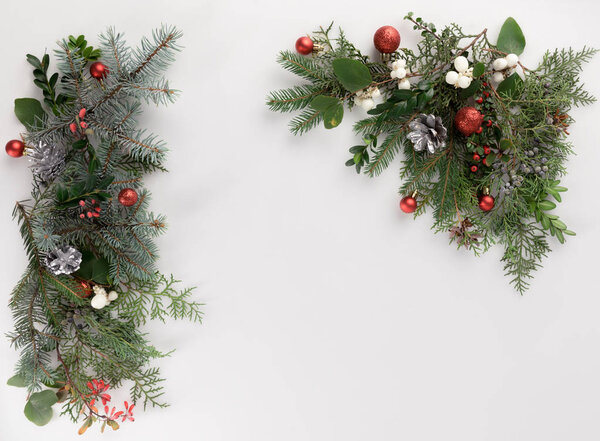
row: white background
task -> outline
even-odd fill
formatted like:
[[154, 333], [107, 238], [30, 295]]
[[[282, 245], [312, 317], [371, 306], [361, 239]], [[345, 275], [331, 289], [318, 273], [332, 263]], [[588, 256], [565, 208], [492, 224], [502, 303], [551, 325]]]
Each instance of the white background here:
[[[429, 215], [416, 221], [398, 211], [398, 161], [377, 180], [358, 175], [343, 165], [355, 140], [350, 127], [359, 110], [334, 131], [317, 130], [298, 138], [287, 132], [287, 115], [270, 113], [264, 105], [266, 92], [298, 81], [274, 63], [279, 49], [292, 48], [296, 38], [335, 19], [359, 47], [372, 52], [372, 33], [381, 25], [392, 24], [401, 31], [404, 46], [414, 47], [418, 36], [402, 18], [409, 9], [439, 26], [454, 20], [475, 34], [487, 25], [493, 42], [506, 15], [515, 16], [528, 40], [523, 62], [534, 67], [546, 48], [591, 45], [600, 47], [597, 22], [599, 9], [595, 1], [402, 2], [398, 1], [182, 1], [9, 1], [2, 4], [0, 91], [0, 127], [3, 141], [18, 137], [21, 127], [12, 113], [12, 99], [36, 94], [24, 55], [54, 49], [54, 41], [69, 34], [85, 33], [91, 41], [110, 24], [127, 34], [132, 44], [163, 21], [183, 28], [185, 48], [168, 76], [183, 95], [175, 105], [147, 111], [143, 123], [167, 140], [172, 150], [168, 163], [171, 173], [151, 177], [154, 210], [167, 214], [171, 230], [160, 240], [161, 268], [198, 287], [196, 298], [206, 304], [203, 326], [181, 323], [149, 326], [150, 335], [160, 348], [179, 348], [172, 358], [160, 362], [167, 381], [168, 410], [136, 411], [137, 419], [106, 439], [197, 439], [209, 441], [508, 440], [600, 440], [600, 389], [598, 255], [600, 240], [598, 192], [598, 105], [573, 111], [577, 124], [570, 129], [577, 152], [562, 183], [568, 187], [559, 215], [578, 235], [553, 251], [525, 297], [515, 293], [502, 274], [499, 247], [480, 259], [448, 245], [447, 235], [432, 235]], [[11, 331], [12, 320], [5, 302], [27, 262], [16, 223], [11, 218], [13, 203], [29, 194], [30, 176], [26, 161], [2, 156], [0, 162], [1, 287], [0, 332]], [[34, 426], [23, 417], [24, 391], [4, 385], [18, 357], [5, 339], [0, 346], [0, 441], [76, 439], [76, 427], [63, 417], [42, 428]], [[599, 96], [600, 56], [582, 74], [590, 91]], [[99, 439], [98, 427], [90, 428], [87, 439]]]

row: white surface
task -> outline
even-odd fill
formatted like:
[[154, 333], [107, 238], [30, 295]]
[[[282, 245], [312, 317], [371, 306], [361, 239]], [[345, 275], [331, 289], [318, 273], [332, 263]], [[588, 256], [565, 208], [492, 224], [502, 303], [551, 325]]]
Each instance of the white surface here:
[[[547, 47], [599, 45], [597, 21], [600, 11], [595, 1], [495, 2], [302, 1], [285, 3], [278, 0], [244, 2], [183, 0], [131, 2], [104, 0], [86, 2], [5, 0], [2, 5], [0, 91], [0, 131], [5, 141], [17, 136], [20, 126], [12, 114], [12, 99], [35, 93], [24, 53], [40, 54], [63, 35], [85, 33], [92, 43], [105, 26], [114, 25], [134, 43], [163, 21], [183, 28], [185, 49], [169, 74], [173, 86], [184, 91], [177, 104], [146, 113], [145, 124], [170, 142], [169, 173], [152, 177], [153, 208], [168, 215], [171, 230], [160, 240], [161, 268], [198, 287], [197, 298], [206, 303], [204, 326], [155, 324], [148, 329], [159, 348], [179, 348], [172, 358], [159, 363], [168, 379], [167, 396], [171, 408], [136, 413], [136, 422], [104, 437], [117, 440], [199, 439], [208, 441], [519, 440], [600, 440], [600, 376], [597, 269], [600, 241], [598, 197], [598, 105], [573, 112], [577, 122], [571, 131], [578, 155], [572, 159], [564, 183], [569, 189], [560, 208], [561, 217], [579, 235], [554, 251], [525, 297], [517, 296], [501, 273], [500, 248], [479, 259], [448, 246], [446, 235], [431, 235], [428, 216], [415, 222], [397, 210], [397, 164], [377, 179], [359, 177], [343, 165], [355, 140], [350, 131], [352, 116], [336, 131], [317, 130], [300, 138], [287, 133], [287, 116], [270, 113], [263, 104], [268, 90], [294, 84], [295, 78], [275, 65], [277, 50], [293, 47], [295, 38], [335, 19], [359, 47], [369, 50], [374, 29], [387, 23], [399, 27], [405, 45], [414, 46], [417, 34], [401, 19], [409, 9], [439, 26], [454, 20], [474, 33], [487, 26], [493, 39], [507, 14], [516, 17], [528, 39], [523, 63], [534, 66]], [[14, 200], [27, 197], [31, 179], [25, 163], [1, 155], [0, 220], [3, 241], [1, 290], [6, 297], [26, 264], [19, 233], [10, 216]], [[0, 348], [0, 441], [76, 439], [76, 427], [63, 417], [40, 429], [23, 418], [23, 391], [5, 386], [18, 356], [3, 339]], [[582, 74], [590, 90], [599, 97], [600, 56]], [[7, 307], [1, 306], [0, 332], [9, 332], [13, 324]], [[96, 426], [87, 432], [87, 439], [101, 439]]]

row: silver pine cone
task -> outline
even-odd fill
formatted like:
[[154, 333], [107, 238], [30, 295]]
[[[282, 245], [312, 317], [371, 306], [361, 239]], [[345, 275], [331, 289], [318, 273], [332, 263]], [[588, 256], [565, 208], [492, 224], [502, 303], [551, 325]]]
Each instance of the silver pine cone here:
[[435, 151], [443, 149], [446, 145], [447, 129], [443, 126], [441, 117], [437, 117], [432, 115], [421, 114], [411, 122], [409, 124], [410, 131], [407, 137], [413, 144], [415, 151], [419, 152], [426, 149], [431, 153], [435, 153]]
[[50, 182], [64, 170], [65, 164], [65, 150], [61, 145], [47, 144], [42, 141], [40, 141], [37, 146], [28, 149], [27, 155], [30, 159], [32, 172], [39, 180], [45, 183]]
[[60, 248], [58, 248], [50, 252], [46, 257], [45, 262], [46, 266], [51, 273], [55, 275], [66, 274], [70, 274], [78, 270], [82, 261], [82, 253], [72, 246], [67, 245]]

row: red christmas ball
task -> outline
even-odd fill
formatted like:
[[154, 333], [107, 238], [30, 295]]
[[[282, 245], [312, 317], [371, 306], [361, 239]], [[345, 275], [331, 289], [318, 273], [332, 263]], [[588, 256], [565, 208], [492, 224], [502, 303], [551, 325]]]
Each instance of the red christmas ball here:
[[98, 80], [105, 78], [110, 72], [106, 65], [100, 62], [95, 62], [90, 65], [90, 75], [94, 78]]
[[80, 293], [77, 293], [78, 297], [85, 298], [89, 297], [92, 294], [93, 290], [89, 282], [84, 281], [80, 281], [79, 283], [82, 289]]
[[382, 53], [386, 54], [395, 52], [398, 48], [400, 44], [401, 38], [398, 30], [391, 26], [383, 26], [378, 29], [374, 35], [374, 44], [377, 50]]
[[492, 210], [495, 204], [495, 199], [490, 195], [482, 195], [479, 199], [479, 208], [484, 211], [488, 211]]
[[411, 213], [415, 211], [417, 207], [417, 202], [415, 198], [411, 196], [406, 196], [400, 200], [400, 207], [403, 212], [407, 213]]
[[7, 143], [5, 148], [6, 152], [9, 156], [15, 157], [15, 158], [23, 156], [25, 146], [23, 142], [19, 140], [12, 140]]
[[136, 191], [134, 189], [130, 188], [124, 188], [119, 192], [118, 197], [119, 202], [124, 206], [128, 207], [134, 205], [138, 200], [138, 195]]
[[469, 136], [478, 131], [481, 127], [483, 120], [483, 115], [477, 109], [473, 107], [468, 106], [460, 109], [456, 114], [454, 122], [457, 129], [460, 132], [465, 136]]
[[312, 39], [307, 36], [303, 36], [303, 37], [298, 38], [295, 44], [296, 51], [301, 54], [304, 55], [308, 55], [312, 53], [314, 48], [314, 44], [312, 40]]

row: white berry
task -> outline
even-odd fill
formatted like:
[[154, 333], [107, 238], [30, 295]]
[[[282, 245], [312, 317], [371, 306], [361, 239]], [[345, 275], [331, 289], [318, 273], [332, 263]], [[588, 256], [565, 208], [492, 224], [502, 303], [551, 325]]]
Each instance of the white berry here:
[[469, 87], [472, 81], [472, 78], [468, 76], [459, 76], [458, 81], [457, 83], [459, 87], [465, 89]]
[[101, 309], [105, 307], [108, 303], [108, 300], [106, 296], [102, 294], [97, 294], [92, 298], [91, 302], [91, 306], [96, 309]]
[[504, 77], [505, 76], [501, 73], [503, 72], [495, 72], [492, 76], [492, 80], [495, 82], [499, 83], [499, 82], [503, 81]]
[[370, 98], [365, 98], [367, 99], [361, 100], [360, 105], [364, 110], [368, 111], [375, 107], [375, 105], [374, 100]]
[[410, 89], [411, 85], [408, 79], [404, 78], [398, 84], [398, 88], [407, 90]]
[[454, 61], [454, 65], [455, 69], [459, 72], [465, 72], [468, 68], [469, 66], [467, 58], [463, 56], [458, 56]]
[[395, 70], [399, 69], [400, 68], [404, 68], [406, 65], [406, 61], [403, 59], [398, 59], [392, 63], [392, 69]]
[[451, 85], [455, 85], [457, 83], [459, 75], [457, 72], [453, 71], [448, 71], [445, 78], [446, 82]]
[[373, 98], [379, 98], [381, 95], [380, 90], [377, 88], [376, 88], [372, 91], [371, 96]]
[[401, 79], [405, 77], [407, 73], [406, 69], [404, 68], [399, 68], [395, 70], [397, 78]]
[[500, 71], [505, 69], [508, 65], [507, 60], [504, 58], [499, 58], [493, 61], [493, 69], [497, 71]]
[[517, 55], [510, 53], [512, 54], [508, 54], [505, 58], [508, 67], [515, 67], [518, 63], [519, 59]]
[[115, 291], [110, 291], [107, 296], [108, 301], [112, 302], [118, 298], [118, 293]]

